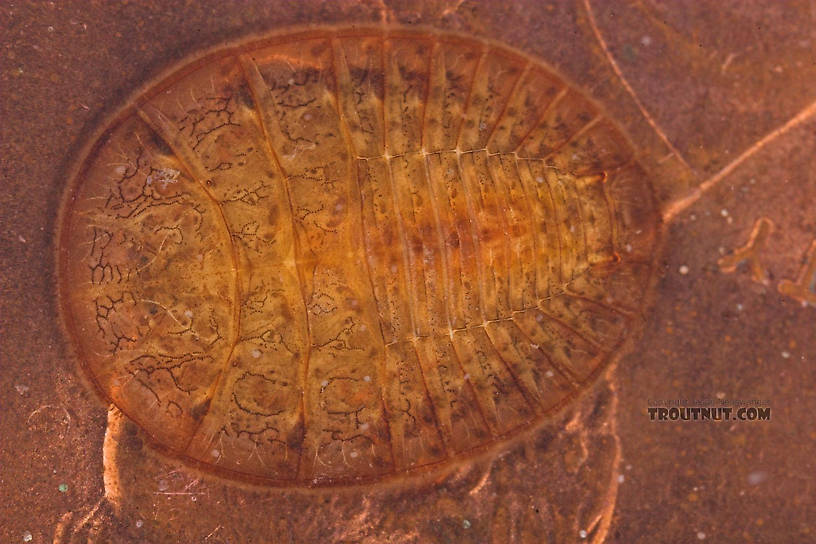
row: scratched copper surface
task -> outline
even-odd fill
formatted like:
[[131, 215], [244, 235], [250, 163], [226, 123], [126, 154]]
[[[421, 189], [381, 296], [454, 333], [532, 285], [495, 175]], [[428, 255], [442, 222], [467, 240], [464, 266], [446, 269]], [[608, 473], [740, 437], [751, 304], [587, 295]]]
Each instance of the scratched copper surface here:
[[[226, 3], [166, 4], [22, 3], [2, 6], [2, 226], [0, 394], [3, 409], [0, 478], [0, 536], [10, 542], [473, 542], [806, 541], [813, 538], [814, 374], [816, 306], [816, 123], [814, 7], [808, 2], [727, 3], [583, 2], [248, 2], [239, 9]], [[448, 32], [519, 51], [589, 97], [633, 145], [637, 161], [652, 181], [662, 218], [663, 248], [652, 256], [659, 269], [637, 337], [626, 354], [574, 402], [496, 446], [430, 470], [342, 488], [304, 490], [240, 485], [156, 451], [149, 435], [105, 403], [86, 380], [58, 316], [55, 254], [56, 214], [78, 156], [99, 127], [140, 87], [190, 55], [240, 40], [310, 24], [346, 26], [353, 23], [373, 28], [413, 27], [422, 32]], [[771, 422], [651, 423], [645, 409], [650, 398], [765, 399], [774, 410]]]

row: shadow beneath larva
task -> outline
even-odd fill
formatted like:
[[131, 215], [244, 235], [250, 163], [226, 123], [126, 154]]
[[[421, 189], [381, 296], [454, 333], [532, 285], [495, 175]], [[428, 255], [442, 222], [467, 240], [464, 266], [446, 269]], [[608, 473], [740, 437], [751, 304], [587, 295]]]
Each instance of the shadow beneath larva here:
[[[619, 479], [620, 446], [616, 431], [617, 394], [612, 379], [605, 377], [573, 407], [501, 448], [454, 466], [373, 486], [306, 490], [280, 490], [236, 484], [191, 468], [152, 451], [141, 431], [114, 408], [110, 408], [104, 446], [104, 496], [87, 511], [66, 513], [57, 525], [54, 544], [152, 541], [156, 543], [203, 540], [209, 543], [278, 542], [355, 541], [360, 543], [446, 541], [532, 544], [583, 541], [598, 544], [605, 540], [613, 514]], [[246, 516], [244, 506], [269, 504], [269, 516]]]

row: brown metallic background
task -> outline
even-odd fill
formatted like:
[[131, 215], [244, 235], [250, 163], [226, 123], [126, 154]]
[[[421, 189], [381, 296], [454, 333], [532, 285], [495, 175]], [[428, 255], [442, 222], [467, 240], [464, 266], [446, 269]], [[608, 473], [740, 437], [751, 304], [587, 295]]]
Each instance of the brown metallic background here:
[[[54, 295], [54, 233], [56, 214], [70, 161], [99, 120], [116, 108], [132, 89], [197, 50], [249, 34], [295, 24], [360, 21], [432, 25], [497, 39], [543, 59], [598, 99], [643, 150], [667, 207], [700, 185], [711, 190], [669, 220], [652, 309], [646, 315], [643, 336], [613, 375], [618, 397], [617, 431], [623, 448], [619, 496], [607, 542], [805, 542], [816, 539], [816, 461], [816, 308], [778, 291], [782, 280], [797, 280], [816, 232], [816, 5], [808, 1], [607, 2], [602, 0], [467, 2], [442, 1], [208, 2], [7, 2], [0, 6], [0, 168], [0, 258], [0, 539], [21, 543], [27, 530], [35, 542], [51, 542], [56, 524], [67, 511], [87, 511], [102, 494], [102, 445], [106, 410], [80, 380], [59, 326]], [[762, 399], [771, 402], [773, 421], [748, 423], [650, 423], [646, 413], [648, 399]], [[408, 530], [390, 532], [391, 542], [483, 542], [504, 520], [464, 510], [472, 505], [450, 501], [403, 516], [431, 516], [417, 541]], [[343, 517], [325, 520], [324, 541], [387, 542], [384, 521], [378, 528]], [[722, 258], [748, 242], [755, 223], [765, 217], [775, 226], [756, 253], [759, 273], [743, 262], [731, 272]], [[314, 495], [280, 509], [288, 536], [258, 535], [253, 541], [303, 541], [296, 531], [302, 505], [334, 498]], [[272, 516], [269, 503], [242, 503], [247, 516]], [[179, 526], [206, 526], [208, 511], [199, 508], [192, 518], [179, 518]], [[374, 501], [365, 507], [384, 512], [412, 505], [403, 498], [399, 505]], [[536, 542], [521, 526], [507, 532], [519, 541]], [[221, 529], [208, 542], [228, 542]]]

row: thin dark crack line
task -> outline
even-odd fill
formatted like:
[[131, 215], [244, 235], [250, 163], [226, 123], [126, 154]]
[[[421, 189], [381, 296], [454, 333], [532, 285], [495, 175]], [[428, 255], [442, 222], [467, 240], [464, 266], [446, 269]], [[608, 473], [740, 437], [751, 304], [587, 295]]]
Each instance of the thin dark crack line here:
[[478, 295], [480, 315], [483, 322], [486, 321], [485, 303], [486, 281], [486, 267], [481, 250], [481, 245], [477, 229], [478, 219], [474, 207], [473, 197], [471, 194], [468, 186], [469, 182], [462, 164], [461, 158], [461, 154], [457, 152], [457, 166], [459, 171], [459, 175], [466, 204], [468, 224], [470, 229], [474, 247], [474, 259], [477, 271], [479, 287]]
[[[423, 109], [420, 119], [422, 123], [420, 134], [424, 135], [425, 123], [425, 117], [427, 109], [427, 102], [430, 90], [430, 79], [432, 76], [430, 72], [430, 64], [433, 52], [438, 45], [438, 40], [435, 40], [432, 44], [425, 64], [429, 67], [426, 73], [426, 85], [424, 95]], [[430, 288], [429, 280], [429, 275], [433, 275], [433, 271], [429, 269], [426, 263], [422, 263], [422, 279], [424, 286], [425, 295], [426, 311], [434, 312], [429, 308], [434, 290]], [[443, 264], [443, 284], [442, 288], [445, 293], [445, 301], [444, 308], [446, 320], [450, 329], [450, 315], [448, 311], [447, 302], [449, 299], [449, 293], [447, 293], [447, 275]], [[426, 157], [422, 157], [423, 169], [426, 179], [425, 185], [430, 192], [430, 179]], [[416, 218], [416, 207], [412, 200], [410, 206], [414, 228], [418, 229], [418, 222]], [[423, 238], [421, 242], [424, 252], [428, 249]], [[443, 249], [441, 245], [438, 250], [443, 253]], [[428, 327], [430, 328], [430, 323], [427, 323]], [[432, 193], [429, 198], [433, 198]], [[436, 219], [438, 223], [438, 215]], [[443, 254], [443, 262], [445, 258]]]
[[[391, 162], [387, 155], [389, 150], [388, 137], [389, 132], [387, 122], [388, 92], [386, 59], [389, 55], [386, 46], [388, 37], [382, 37], [380, 50], [380, 58], [383, 77], [383, 99], [381, 103], [381, 108], [383, 128], [383, 153], [387, 174], [389, 189], [391, 193], [392, 201], [401, 243], [402, 260], [404, 284], [408, 291], [408, 310], [412, 333], [415, 339], [417, 334], [416, 315], [416, 310], [414, 306], [414, 296], [415, 290], [413, 278], [410, 272], [409, 259], [407, 252], [407, 244], [400, 210], [397, 206]], [[433, 401], [428, 388], [423, 366], [421, 362], [420, 355], [413, 341], [414, 350], [417, 354], [417, 363], [426, 393], [429, 399], [429, 404], [433, 407]], [[442, 441], [448, 451], [443, 437]], [[436, 423], [439, 430], [438, 418]], [[434, 409], [434, 416], [437, 417]]]
[[562, 186], [566, 197], [574, 201], [578, 217], [572, 222], [576, 229], [580, 231], [580, 237], [583, 242], [583, 255], [578, 257], [570, 280], [574, 280], [578, 267], [582, 265], [589, 266], [589, 250], [586, 229], [586, 222], [584, 216], [584, 211], [581, 203], [581, 199], [575, 183], [561, 183], [559, 179], [559, 182]]
[[[480, 397], [475, 387], [470, 379], [468, 379], [469, 374], [465, 368], [460, 357], [454, 341], [451, 338], [450, 347], [461, 373], [462, 378], [465, 385], [472, 395], [474, 403], [479, 413], [485, 428], [488, 432], [494, 436], [499, 436], [498, 429], [493, 430], [493, 425], [490, 423], [485, 414], [486, 407], [483, 407]], [[497, 416], [497, 410], [495, 410], [495, 402], [494, 404], [494, 410]]]
[[428, 402], [431, 411], [434, 418], [435, 428], [444, 449], [446, 458], [449, 458], [452, 454], [449, 445], [443, 432], [441, 422], [437, 410], [430, 392], [420, 358], [420, 355], [415, 342], [408, 342], [416, 357], [416, 363], [419, 370], [419, 374]]
[[462, 129], [470, 109], [472, 96], [477, 78], [488, 53], [488, 46], [483, 46], [479, 59], [473, 72], [468, 91], [464, 104], [464, 108], [462, 113], [462, 117], [457, 130], [457, 135], [455, 143], [457, 152], [458, 154], [460, 147], [459, 147], [462, 134]]
[[[353, 83], [351, 79], [346, 55], [339, 38], [335, 36], [331, 40], [333, 54], [336, 58], [334, 60], [335, 73], [338, 97], [338, 101], [341, 92], [345, 89], [353, 93]], [[362, 128], [362, 123], [359, 116], [359, 113], [350, 100], [344, 100], [342, 109], [344, 116], [347, 112], [351, 122], [357, 126]], [[355, 156], [359, 155], [355, 150]]]
[[[473, 243], [473, 258], [477, 271], [477, 294], [480, 315], [483, 321], [485, 320], [484, 299], [484, 294], [486, 290], [484, 265], [480, 252], [480, 244], [474, 224], [474, 212], [465, 177], [465, 173], [461, 158], [462, 154], [459, 148], [459, 142], [461, 138], [463, 125], [467, 116], [473, 89], [476, 83], [476, 77], [487, 54], [487, 49], [483, 48], [472, 75], [465, 100], [460, 122], [457, 128], [455, 143], [456, 162], [458, 174], [457, 178], [461, 185], [465, 198], [465, 206], [467, 213], [467, 220]], [[463, 234], [457, 224], [457, 236]], [[444, 55], [439, 57], [444, 60]], [[447, 71], [446, 65], [443, 72]]]
[[[564, 263], [564, 248], [565, 242], [562, 238], [562, 231], [560, 217], [553, 193], [552, 188], [544, 175], [540, 183], [545, 186], [547, 191], [553, 214], [553, 221], [549, 223], [553, 227], [558, 248], [558, 255], [557, 259], [559, 279], [558, 280], [559, 285], [565, 284]], [[528, 161], [528, 169], [531, 165], [531, 161]], [[532, 174], [532, 168], [530, 170]], [[538, 180], [534, 180], [538, 183]]]
[[[506, 215], [505, 210], [507, 203], [500, 187], [507, 189], [504, 184], [497, 180], [498, 176], [494, 175], [493, 168], [491, 168], [490, 162], [486, 157], [485, 166], [493, 187], [495, 198], [495, 203], [499, 211], [500, 221], [503, 226], [505, 242], [505, 261], [507, 281], [507, 308], [513, 313], [511, 290], [512, 285], [510, 280], [513, 274], [512, 252], [509, 222]], [[528, 405], [532, 406], [528, 397], [528, 393], [522, 387], [518, 379], [509, 364], [500, 353], [491, 336], [488, 331], [488, 327], [484, 325], [483, 329], [495, 353], [502, 362], [510, 374]], [[522, 271], [520, 260], [516, 254], [515, 257], [519, 264], [518, 270]], [[500, 318], [505, 317], [499, 314]]]
[[[569, 221], [570, 217], [568, 213], [570, 203], [573, 199], [570, 194], [566, 185], [556, 175], [552, 185], [544, 178], [552, 194], [558, 194], [559, 200], [563, 200], [563, 207], [553, 199], [554, 205], [553, 211], [556, 218], [561, 241], [561, 284], [575, 280], [575, 271], [581, 263], [579, 236], [583, 235], [583, 230], [580, 221], [571, 224]], [[580, 233], [575, 231], [581, 229]]]
[[503, 118], [509, 106], [512, 102], [515, 95], [518, 91], [523, 79], [529, 74], [533, 63], [529, 60], [525, 60], [525, 64], [523, 68], [514, 83], [510, 93], [502, 108], [502, 109], [491, 129], [490, 133], [485, 141], [484, 148], [488, 149], [497, 129], [500, 125]]
[[[430, 169], [427, 156], [421, 159], [423, 164], [425, 182], [424, 186], [428, 193], [428, 199], [433, 213], [438, 249], [441, 257], [442, 265], [442, 289], [444, 293], [445, 301], [444, 305], [446, 321], [450, 330], [451, 324], [451, 312], [449, 306], [451, 299], [448, 264], [447, 259], [447, 249], [442, 232], [442, 227], [439, 212], [439, 207], [433, 190]], [[426, 249], [424, 241], [423, 242], [423, 248]]]
[[562, 319], [553, 315], [546, 310], [542, 305], [540, 305], [535, 309], [551, 320], [569, 331], [577, 337], [584, 341], [599, 352], [599, 354], [603, 354], [607, 353], [600, 344], [595, 340], [590, 338], [585, 334], [571, 326]]
[[394, 208], [394, 214], [401, 243], [401, 247], [403, 256], [402, 263], [406, 280], [410, 293], [408, 300], [410, 318], [414, 337], [418, 336], [416, 300], [418, 295], [416, 283], [412, 274], [411, 260], [405, 228], [405, 222], [400, 209], [389, 151], [387, 116], [387, 107], [389, 99], [389, 93], [387, 81], [386, 59], [387, 55], [386, 47], [383, 47], [383, 68], [384, 88], [383, 111], [385, 138], [385, 160], [389, 189], [391, 196], [391, 204]]
[[[505, 268], [504, 273], [506, 280], [506, 308], [512, 312], [513, 310], [511, 298], [512, 287], [516, 284], [512, 280], [513, 275], [514, 261], [518, 260], [512, 248], [512, 243], [510, 231], [510, 224], [507, 218], [505, 207], [506, 203], [501, 192], [500, 185], [502, 185], [494, 174], [490, 158], [485, 155], [485, 169], [487, 173], [487, 177], [490, 181], [490, 190], [492, 190], [491, 201], [496, 210], [503, 234], [505, 243], [503, 249], [504, 256], [503, 263]], [[501, 312], [497, 313], [501, 318]]]
[[[524, 208], [523, 213], [528, 219], [528, 234], [533, 255], [536, 262], [541, 255], [537, 237], [536, 224], [534, 217], [533, 207], [531, 204], [531, 198], [533, 198], [528, 189], [527, 184], [530, 180], [525, 181], [524, 177], [521, 172], [518, 157], [512, 153], [513, 168], [518, 178], [518, 183], [521, 188], [523, 204]], [[533, 288], [536, 298], [541, 297], [537, 290], [539, 280], [538, 276], [539, 272], [537, 264], [532, 267], [533, 279]]]
[[[556, 267], [552, 263], [552, 259], [557, 259], [559, 249], [557, 241], [554, 251], [557, 255], [549, 255], [545, 249], [550, 247], [549, 240], [552, 230], [551, 222], [547, 218], [542, 201], [535, 186], [529, 187], [531, 182], [536, 183], [528, 160], [521, 160], [513, 154], [517, 170], [529, 202], [535, 202], [536, 206], [531, 206], [530, 216], [532, 223], [534, 244], [536, 242], [536, 286], [535, 293], [538, 300], [546, 297], [551, 291], [550, 286], [556, 278], [550, 278], [549, 270]], [[539, 240], [539, 231], [537, 227], [538, 221], [544, 221], [546, 230], [543, 238], [547, 239], [543, 248]], [[539, 287], [539, 279], [542, 283], [546, 280], [546, 296]], [[527, 171], [527, 176], [521, 174], [522, 162]]]
[[519, 140], [512, 152], [517, 154], [531, 134], [539, 127], [545, 118], [558, 103], [567, 95], [569, 88], [564, 86], [543, 109], [535, 121], [523, 136]]
[[[383, 79], [382, 86], [382, 98], [380, 101], [381, 108], [380, 108], [382, 128], [383, 132], [382, 137], [381, 156], [385, 157], [388, 152], [389, 147], [388, 142], [388, 137], [389, 133], [386, 116], [388, 92], [387, 85], [386, 62], [387, 50], [390, 46], [387, 47], [388, 41], [388, 35], [384, 34], [379, 37], [380, 67]], [[386, 158], [386, 163], [389, 161]]]
[[[627, 309], [620, 309], [598, 300], [567, 290], [567, 291], [558, 296], [562, 296], [578, 300], [581, 300], [591, 306], [597, 306], [605, 310], [629, 321], [631, 321], [635, 315], [635, 314]], [[539, 304], [540, 304], [545, 301], [540, 301]]]
[[580, 383], [575, 375], [572, 371], [558, 363], [543, 350], [516, 322], [515, 318], [510, 320], [516, 328], [529, 342], [533, 346], [539, 346], [535, 348], [546, 358], [552, 368], [568, 381], [573, 390], [580, 390]]
[[300, 407], [300, 417], [304, 428], [302, 441], [298, 457], [297, 470], [296, 474], [300, 474], [302, 460], [307, 432], [307, 406], [308, 371], [312, 348], [312, 331], [306, 299], [305, 283], [302, 268], [299, 264], [302, 252], [300, 246], [299, 237], [295, 223], [295, 216], [288, 176], [283, 168], [277, 153], [273, 145], [273, 140], [270, 133], [275, 127], [268, 124], [276, 125], [277, 121], [273, 117], [274, 111], [265, 112], [264, 103], [272, 104], [271, 93], [258, 68], [254, 61], [248, 55], [243, 55], [237, 58], [246, 82], [250, 89], [267, 146], [267, 154], [281, 175], [283, 181], [282, 186], [288, 203], [290, 224], [292, 233], [296, 275], [299, 285], [307, 333], [306, 352], [303, 358], [303, 368], [300, 376], [302, 389]]
[[[433, 214], [436, 228], [437, 242], [442, 261], [442, 274], [443, 290], [445, 294], [445, 303], [446, 319], [450, 330], [451, 328], [451, 316], [452, 312], [450, 306], [454, 302], [451, 295], [453, 288], [448, 260], [449, 256], [449, 249], [444, 239], [439, 209], [440, 209], [433, 186], [433, 182], [431, 175], [428, 156], [423, 156], [423, 162], [426, 180], [426, 185]], [[426, 98], [426, 105], [423, 115], [423, 136], [425, 131], [427, 109], [427, 101], [430, 93], [431, 81], [435, 74], [430, 68], [431, 63], [437, 58], [435, 54], [440, 50], [440, 41], [436, 39], [433, 46], [431, 54], [429, 58], [429, 65]], [[424, 144], [422, 148], [424, 151]]]
[[444, 293], [445, 301], [444, 307], [446, 320], [450, 330], [452, 324], [451, 317], [452, 312], [450, 305], [453, 303], [451, 291], [451, 283], [448, 259], [448, 247], [444, 240], [441, 221], [439, 211], [439, 205], [435, 197], [436, 196], [432, 186], [433, 182], [431, 178], [430, 170], [427, 157], [423, 159], [428, 197], [433, 213], [436, 229], [437, 243], [442, 262], [442, 288]]
[[[429, 138], [426, 138], [425, 130], [428, 126], [427, 119], [432, 86], [434, 82], [439, 82], [441, 90], [441, 94], [435, 102], [439, 104], [439, 111], [435, 112], [441, 115], [444, 108], [445, 85], [444, 64], [444, 51], [438, 38], [436, 38], [429, 59], [426, 101], [423, 119], [422, 143], [421, 150], [422, 154], [427, 154], [425, 146]], [[443, 147], [437, 142], [433, 149]], [[444, 128], [441, 131], [443, 139], [445, 133]]]
[[[483, 296], [485, 289], [483, 268], [484, 264], [481, 254], [481, 248], [476, 225], [479, 221], [474, 212], [473, 204], [461, 160], [461, 153], [458, 148], [461, 137], [461, 123], [457, 137], [457, 145], [456, 152], [459, 175], [465, 196], [468, 214], [468, 219], [474, 243], [474, 258], [478, 272], [480, 285], [479, 300], [480, 312], [483, 322], [486, 320], [485, 316]], [[473, 396], [474, 402], [480, 414], [486, 429], [492, 434], [496, 434], [488, 422], [478, 394], [470, 380], [465, 379], [467, 373], [457, 351], [452, 335], [451, 338], [451, 348], [461, 372], [466, 385]], [[488, 52], [487, 48], [485, 47], [480, 58], [471, 83], [465, 110], [463, 112], [463, 121], [467, 117], [472, 93], [480, 67]]]
[[199, 185], [218, 211], [223, 225], [227, 232], [232, 262], [234, 287], [232, 310], [233, 316], [233, 340], [226, 358], [213, 382], [208, 388], [204, 411], [193, 429], [182, 451], [187, 451], [209, 413], [213, 398], [229, 367], [231, 359], [240, 337], [240, 327], [241, 275], [238, 251], [232, 239], [232, 234], [223, 209], [218, 201], [206, 186], [202, 172], [203, 168], [198, 163], [196, 154], [178, 136], [174, 138], [172, 131], [176, 128], [170, 120], [161, 112], [154, 108], [147, 106], [153, 111], [152, 115], [142, 108], [137, 109], [138, 114], [143, 121], [154, 130], [158, 136], [162, 138], [173, 151], [181, 167], [185, 169], [188, 175]]
[[[336, 79], [335, 84], [338, 95], [332, 100], [349, 155], [347, 162], [347, 168], [349, 179], [353, 178], [354, 185], [353, 190], [357, 192], [354, 198], [359, 201], [359, 223], [354, 229], [359, 231], [360, 238], [365, 247], [366, 234], [360, 177], [356, 165], [356, 159], [357, 153], [349, 131], [348, 125], [341, 111], [339, 94], [340, 90], [339, 75], [335, 61], [336, 56], [344, 53], [337, 47], [336, 38], [329, 41], [332, 52], [331, 59], [332, 73]], [[391, 427], [390, 415], [383, 392], [383, 386], [387, 379], [387, 362], [386, 343], [382, 321], [376, 299], [374, 283], [371, 267], [368, 261], [366, 247], [361, 249], [362, 253], [361, 259], [365, 264], [365, 269], [370, 290], [369, 305], [369, 313], [373, 313], [376, 317], [381, 340], [382, 362], [377, 365], [378, 379], [377, 387], [382, 411], [382, 415], [388, 434], [388, 441], [392, 465], [397, 468], [396, 457], [394, 450], [393, 431]], [[352, 192], [353, 188], [349, 187], [348, 192]]]
[[[520, 392], [528, 407], [535, 412], [540, 405], [532, 399], [534, 396], [522, 383], [520, 379], [509, 363], [498, 349], [495, 338], [490, 334], [489, 327], [484, 327], [483, 330], [486, 337], [495, 354], [505, 367], [519, 392]], [[521, 357], [518, 358], [521, 362]]]
[[424, 150], [425, 140], [425, 124], [427, 109], [431, 86], [431, 79], [433, 75], [431, 71], [431, 67], [434, 57], [434, 53], [439, 47], [440, 42], [437, 35], [434, 39], [429, 49], [427, 56], [427, 62], [424, 64], [427, 66], [426, 77], [423, 101], [422, 102], [422, 112], [420, 116], [421, 127], [420, 130], [420, 149]]
[[545, 161], [559, 152], [566, 146], [580, 137], [596, 125], [604, 117], [600, 114], [598, 114], [565, 139], [565, 140], [554, 148], [547, 152], [547, 154], [542, 157], [529, 157], [531, 158]]

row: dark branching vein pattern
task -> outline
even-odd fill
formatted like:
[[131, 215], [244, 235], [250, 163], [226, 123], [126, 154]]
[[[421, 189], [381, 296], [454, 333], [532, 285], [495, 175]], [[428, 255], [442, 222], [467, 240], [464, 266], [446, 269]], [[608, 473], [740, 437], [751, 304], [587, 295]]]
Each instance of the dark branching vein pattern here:
[[[259, 116], [270, 159], [285, 178], [286, 174], [281, 165], [280, 159], [273, 143], [276, 139], [281, 140], [281, 131], [276, 121], [272, 115], [272, 99], [269, 94], [269, 90], [253, 60], [245, 55], [239, 59], [245, 77], [252, 94], [255, 106], [259, 112]], [[297, 271], [298, 284], [308, 336], [307, 337], [306, 354], [303, 358], [303, 369], [300, 373], [303, 387], [299, 404], [300, 419], [306, 426], [307, 418], [305, 396], [307, 392], [308, 374], [308, 365], [312, 347], [311, 338], [311, 331], [305, 284], [302, 267], [296, 265], [301, 260], [302, 252], [298, 238], [294, 235], [293, 240], [295, 263]], [[295, 233], [295, 211], [291, 195], [290, 182], [287, 178], [283, 184], [284, 191], [286, 198], [286, 205], [289, 211], [291, 232]], [[302, 454], [302, 449], [298, 458], [298, 472], [300, 468]]]
[[86, 369], [101, 391], [167, 450], [230, 477], [277, 485], [320, 486], [369, 482], [445, 464], [505, 440], [571, 401], [615, 358], [633, 330], [650, 279], [658, 219], [649, 184], [629, 144], [597, 106], [540, 62], [506, 48], [460, 36], [395, 29], [384, 31], [339, 28], [266, 39], [199, 61], [194, 69], [183, 69], [138, 99], [88, 157], [75, 183], [61, 233], [61, 298], [68, 324]]
[[[362, 195], [357, 174], [355, 161], [358, 154], [349, 135], [349, 129], [339, 105], [340, 97], [335, 94], [333, 102], [346, 147], [350, 152], [348, 163], [349, 176], [354, 178], [354, 183], [350, 185], [350, 200], [354, 201], [353, 213], [359, 212], [359, 220], [354, 228], [354, 237], [361, 240], [365, 238], [364, 232], [365, 228], [362, 200]], [[386, 361], [386, 341], [383, 329], [383, 322], [381, 314], [377, 312], [377, 329], [379, 333], [381, 358], [377, 368], [378, 384], [387, 384]], [[374, 281], [366, 251], [368, 244], [364, 242], [364, 247], [353, 248], [358, 256], [357, 262], [364, 263], [367, 279], [368, 291], [366, 295], [370, 306], [376, 298], [374, 287]], [[331, 42], [331, 64], [335, 77], [338, 81], [342, 77], [335, 61], [338, 53], [336, 40]], [[386, 423], [389, 430], [389, 446], [392, 463], [396, 463], [394, 449], [393, 431], [389, 422]], [[380, 405], [384, 414], [388, 411], [382, 387], [379, 388]]]
[[[234, 290], [232, 294], [232, 338], [230, 347], [213, 382], [209, 387], [204, 401], [201, 405], [193, 408], [199, 410], [196, 416], [197, 422], [190, 436], [190, 441], [208, 411], [215, 391], [227, 370], [240, 335], [240, 303], [242, 296], [240, 289], [240, 266], [238, 260], [237, 250], [233, 242], [230, 226], [217, 199], [213, 193], [207, 189], [205, 181], [205, 169], [198, 159], [193, 148], [186, 144], [178, 134], [178, 130], [170, 120], [159, 111], [148, 106], [144, 109], [139, 109], [138, 114], [164, 141], [172, 150], [187, 174], [201, 187], [213, 203], [221, 218], [221, 224], [225, 230], [229, 241], [232, 273], [233, 277]], [[203, 137], [197, 136], [196, 146], [202, 141]]]

